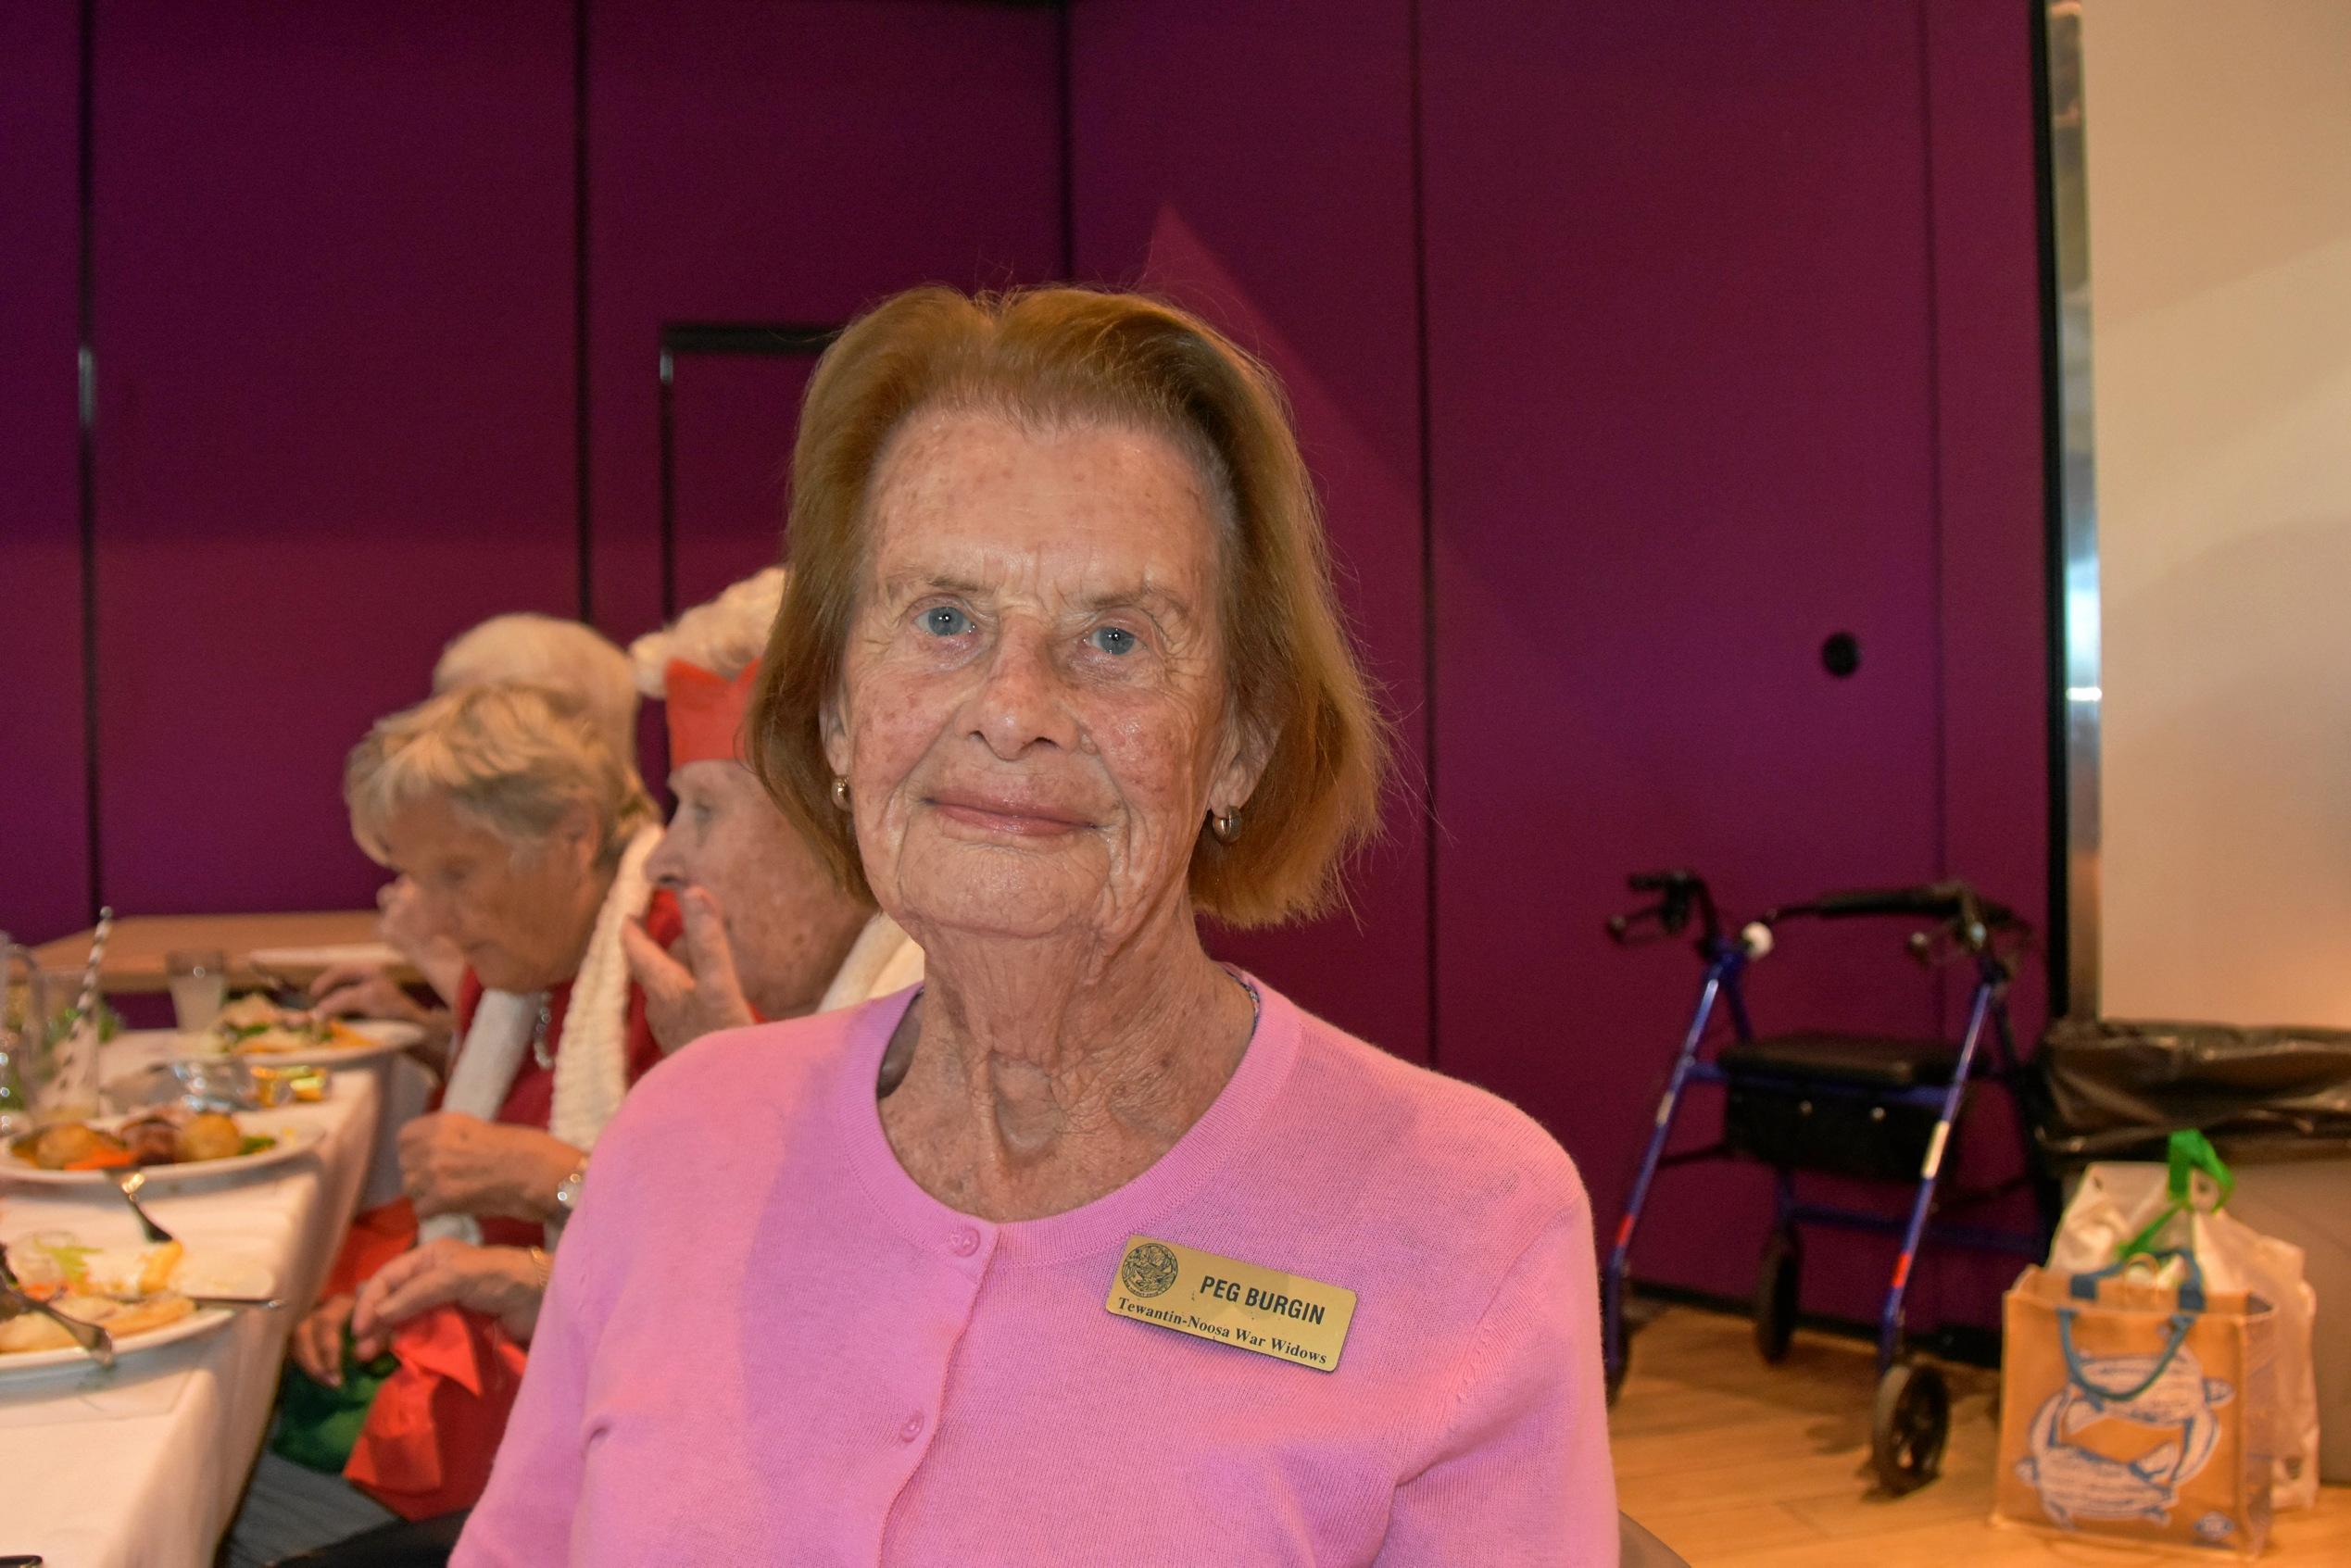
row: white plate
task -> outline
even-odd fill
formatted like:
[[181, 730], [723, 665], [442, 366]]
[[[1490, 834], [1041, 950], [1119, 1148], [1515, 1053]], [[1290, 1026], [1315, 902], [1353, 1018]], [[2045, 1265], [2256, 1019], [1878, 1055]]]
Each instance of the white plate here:
[[[323, 1136], [323, 1129], [312, 1123], [290, 1121], [270, 1112], [237, 1112], [238, 1125], [249, 1135], [270, 1135], [279, 1140], [272, 1148], [252, 1153], [200, 1161], [142, 1166], [150, 1187], [228, 1173], [241, 1173], [297, 1159], [314, 1148]], [[27, 1164], [11, 1151], [0, 1148], [0, 1177], [32, 1185], [69, 1186], [110, 1185], [111, 1171], [48, 1171]], [[111, 1132], [133, 1117], [117, 1116], [94, 1119], [90, 1125]]]
[[339, 1021], [354, 1032], [370, 1037], [367, 1045], [341, 1047], [327, 1045], [280, 1051], [239, 1052], [215, 1047], [179, 1052], [180, 1057], [210, 1060], [232, 1058], [265, 1067], [314, 1066], [331, 1068], [353, 1066], [398, 1053], [424, 1039], [422, 1027], [406, 1021], [346, 1019]]
[[[274, 1273], [265, 1262], [233, 1254], [207, 1254], [201, 1258], [184, 1258], [172, 1278], [173, 1286], [190, 1293], [269, 1298], [276, 1288]], [[217, 1331], [235, 1315], [231, 1309], [200, 1307], [186, 1316], [151, 1331], [113, 1340], [118, 1365], [132, 1357]], [[0, 1384], [67, 1368], [87, 1369], [94, 1365], [85, 1351], [72, 1348], [0, 1355]]]

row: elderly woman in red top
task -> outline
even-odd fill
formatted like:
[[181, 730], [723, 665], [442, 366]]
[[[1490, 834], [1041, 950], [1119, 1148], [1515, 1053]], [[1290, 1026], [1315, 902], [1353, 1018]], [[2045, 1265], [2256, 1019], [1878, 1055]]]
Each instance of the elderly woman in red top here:
[[[653, 894], [645, 866], [662, 836], [641, 781], [576, 704], [540, 687], [496, 685], [455, 689], [379, 722], [350, 756], [345, 787], [356, 837], [373, 858], [406, 875], [466, 960], [456, 1015], [460, 1042], [439, 1108], [400, 1131], [400, 1165], [412, 1214], [363, 1215], [333, 1290], [295, 1330], [291, 1354], [306, 1374], [331, 1386], [342, 1382], [347, 1330], [358, 1361], [389, 1348], [408, 1364], [471, 1358], [517, 1373], [548, 1269], [546, 1248], [577, 1189], [589, 1151], [632, 1083], [662, 1056], [628, 970], [622, 932], [642, 917], [658, 943], [674, 940], [680, 927], [670, 898]], [[503, 1411], [488, 1410], [472, 1436], [439, 1433], [434, 1485], [412, 1498], [384, 1470], [382, 1395], [346, 1474], [410, 1516], [465, 1506], [480, 1489]]]

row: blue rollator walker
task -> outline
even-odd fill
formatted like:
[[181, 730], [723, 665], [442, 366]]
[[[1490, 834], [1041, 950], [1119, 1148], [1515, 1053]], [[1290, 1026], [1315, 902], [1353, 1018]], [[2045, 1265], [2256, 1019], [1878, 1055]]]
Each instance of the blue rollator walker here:
[[[1902, 889], [1835, 893], [1768, 912], [1733, 935], [1725, 932], [1707, 884], [1690, 871], [1633, 875], [1628, 885], [1657, 902], [1608, 922], [1610, 936], [1621, 945], [1682, 935], [1695, 915], [1704, 977], [1603, 1273], [1604, 1370], [1612, 1400], [1628, 1363], [1624, 1308], [1630, 1249], [1653, 1178], [1662, 1168], [1728, 1156], [1757, 1160], [1774, 1168], [1777, 1204], [1755, 1288], [1755, 1339], [1766, 1362], [1783, 1359], [1792, 1336], [1799, 1300], [1802, 1226], [1830, 1226], [1899, 1236], [1900, 1248], [1880, 1318], [1872, 1450], [1878, 1476], [1890, 1493], [1908, 1493], [1936, 1475], [1949, 1430], [1949, 1393], [1941, 1373], [1905, 1349], [1905, 1297], [1915, 1257], [1924, 1239], [2039, 1259], [2046, 1254], [2047, 1209], [2038, 1236], [1945, 1223], [1934, 1216], [1951, 1134], [1972, 1082], [1989, 1081], [2016, 1095], [2020, 1070], [2006, 1006], [2012, 952], [2030, 933], [2013, 913], [1957, 880]], [[1772, 950], [1779, 923], [1798, 918], [1892, 917], [1932, 922], [1908, 937], [1909, 953], [1922, 963], [1969, 962], [1975, 971], [1965, 1028], [1959, 1042], [1805, 1032], [1757, 1036], [1742, 991], [1745, 970]], [[1916, 1185], [1905, 1216], [1842, 1209], [1799, 1199], [1794, 1176], [1802, 1170]], [[1696, 1083], [1726, 1088], [1724, 1138], [1705, 1148], [1666, 1153], [1684, 1093]], [[1991, 1189], [1954, 1195], [1962, 1202], [1986, 1201], [2031, 1184], [2035, 1164], [2025, 1117], [2018, 1114], [2025, 1160], [2017, 1176]], [[1730, 1037], [1710, 1051], [1710, 1030], [1727, 1014]]]

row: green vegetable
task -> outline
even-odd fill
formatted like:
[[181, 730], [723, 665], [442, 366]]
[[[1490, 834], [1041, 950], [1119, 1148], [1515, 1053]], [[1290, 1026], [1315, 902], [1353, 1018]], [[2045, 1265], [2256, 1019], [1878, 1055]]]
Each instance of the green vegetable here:
[[277, 1143], [276, 1137], [262, 1135], [247, 1135], [243, 1138], [240, 1149], [240, 1156], [255, 1154], [274, 1148]]
[[102, 1248], [75, 1244], [42, 1243], [38, 1246], [56, 1264], [60, 1273], [71, 1285], [78, 1287], [87, 1284], [87, 1260]]

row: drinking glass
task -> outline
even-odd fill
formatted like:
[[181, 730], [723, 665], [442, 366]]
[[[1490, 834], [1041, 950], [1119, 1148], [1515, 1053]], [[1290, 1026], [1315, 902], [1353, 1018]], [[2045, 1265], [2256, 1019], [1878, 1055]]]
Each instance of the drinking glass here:
[[219, 950], [172, 950], [165, 957], [177, 1028], [183, 1034], [195, 1035], [210, 1029], [223, 1007], [227, 984], [226, 956]]

